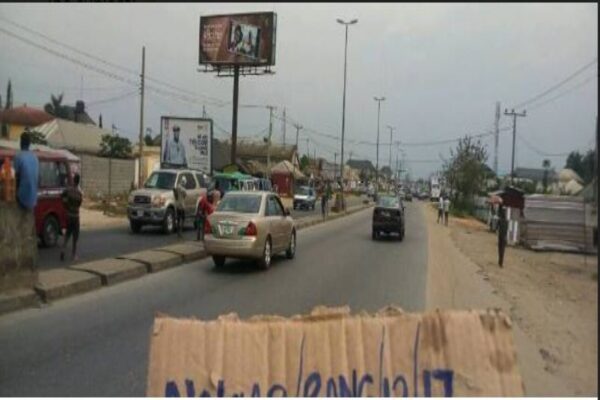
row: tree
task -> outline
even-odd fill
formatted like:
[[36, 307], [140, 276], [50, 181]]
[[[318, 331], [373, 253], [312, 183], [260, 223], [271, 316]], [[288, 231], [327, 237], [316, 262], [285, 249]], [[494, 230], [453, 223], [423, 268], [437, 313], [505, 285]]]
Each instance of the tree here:
[[103, 127], [102, 118], [102, 114], [99, 114], [99, 119], [98, 124], [99, 128], [102, 128]]
[[450, 160], [445, 160], [443, 173], [449, 188], [450, 193], [445, 194], [453, 196], [453, 201], [456, 209], [463, 210], [468, 212], [472, 210], [474, 205], [474, 196], [482, 192], [485, 187], [486, 168], [485, 163], [488, 157], [487, 151], [480, 140], [475, 141], [471, 136], [466, 136], [460, 139], [456, 149], [450, 149]]
[[545, 193], [547, 192], [548, 180], [548, 174], [550, 166], [551, 165], [550, 160], [546, 159], [544, 159], [542, 165], [544, 169], [543, 182], [542, 180], [543, 188], [543, 192]]
[[104, 157], [121, 158], [127, 158], [131, 155], [132, 151], [132, 146], [130, 140], [126, 138], [115, 135], [106, 134], [102, 136], [100, 155]]
[[48, 144], [44, 136], [41, 132], [37, 131], [29, 131], [31, 143], [34, 144], [46, 145]]
[[146, 134], [144, 137], [144, 145], [147, 146], [153, 146], [154, 144], [154, 140], [150, 134]]
[[66, 119], [68, 115], [66, 108], [62, 105], [63, 97], [65, 95], [61, 94], [57, 96], [51, 95], [51, 102], [47, 103], [44, 107], [44, 109], [47, 113], [52, 115], [56, 117]]
[[584, 156], [578, 151], [573, 151], [568, 155], [566, 163], [565, 168], [569, 168], [576, 172], [580, 176], [586, 185], [592, 181], [594, 174], [594, 161], [595, 155], [594, 150], [589, 150]]
[[300, 160], [300, 169], [303, 171], [305, 171], [307, 167], [308, 167], [310, 163], [309, 159], [307, 155], [303, 155]]
[[5, 102], [5, 110], [12, 108], [13, 104], [13, 97], [12, 84], [10, 80], [8, 82], [7, 88], [7, 92]]

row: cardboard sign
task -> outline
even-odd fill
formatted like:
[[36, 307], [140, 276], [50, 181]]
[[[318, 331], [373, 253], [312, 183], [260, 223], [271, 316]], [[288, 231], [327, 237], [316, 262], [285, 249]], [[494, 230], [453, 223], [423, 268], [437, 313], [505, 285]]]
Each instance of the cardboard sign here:
[[319, 308], [309, 315], [289, 318], [263, 316], [241, 321], [236, 315], [223, 316], [213, 321], [177, 319], [162, 316], [156, 317], [151, 342], [147, 395], [166, 397], [226, 396], [263, 397], [287, 396], [291, 397], [420, 396], [524, 396], [524, 391], [513, 343], [511, 323], [507, 316], [498, 311], [439, 311], [420, 314], [409, 314], [397, 309], [387, 309], [374, 315], [351, 315], [347, 308], [335, 309]]

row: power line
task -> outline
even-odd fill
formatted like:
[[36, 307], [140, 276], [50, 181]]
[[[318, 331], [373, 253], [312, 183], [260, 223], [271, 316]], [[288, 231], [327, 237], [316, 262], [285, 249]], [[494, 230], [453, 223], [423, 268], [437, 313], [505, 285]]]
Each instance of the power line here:
[[[124, 72], [139, 76], [139, 71], [134, 70], [106, 60], [57, 40], [25, 26], [0, 16], [0, 19], [10, 24], [62, 47], [106, 65]], [[145, 79], [181, 92], [194, 96], [198, 95], [198, 94], [153, 77], [145, 75]], [[220, 104], [224, 104], [224, 101], [210, 96], [200, 94], [200, 96], [207, 99]]]
[[510, 108], [516, 109], [514, 108], [520, 108], [533, 102], [545, 96], [563, 85], [578, 75], [597, 62], [597, 58], [594, 58], [592, 61], [580, 68], [568, 77], [559, 82], [548, 89], [537, 95]]
[[559, 98], [564, 96], [570, 93], [583, 86], [592, 80], [592, 79], [597, 78], [597, 75], [593, 75], [576, 85], [558, 94], [558, 95], [544, 101], [540, 103], [534, 104], [533, 106], [529, 107], [529, 110], [533, 110], [543, 106], [556, 100]]
[[120, 100], [135, 95], [137, 95], [137, 90], [129, 92], [120, 95], [109, 98], [94, 101], [87, 103], [86, 104], [87, 107], [111, 102]]
[[529, 149], [533, 151], [539, 155], [547, 157], [564, 157], [569, 155], [569, 153], [549, 153], [541, 151], [532, 144], [521, 135], [519, 138]]

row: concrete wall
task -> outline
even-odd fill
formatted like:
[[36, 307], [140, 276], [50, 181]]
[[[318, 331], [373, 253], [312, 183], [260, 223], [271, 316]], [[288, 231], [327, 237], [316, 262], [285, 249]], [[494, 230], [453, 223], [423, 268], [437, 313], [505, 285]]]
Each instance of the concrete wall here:
[[[108, 194], [109, 168], [109, 158], [95, 156], [83, 154], [78, 154], [81, 160], [81, 185], [83, 190], [86, 195], [95, 196], [103, 196]], [[135, 180], [135, 160], [131, 159], [112, 159], [111, 188], [112, 195], [127, 192], [131, 189], [131, 185]]]
[[0, 202], [0, 293], [13, 289], [26, 288], [32, 288], [37, 281], [37, 263], [38, 259], [37, 236], [35, 232], [33, 213], [23, 211], [14, 203], [9, 204]]

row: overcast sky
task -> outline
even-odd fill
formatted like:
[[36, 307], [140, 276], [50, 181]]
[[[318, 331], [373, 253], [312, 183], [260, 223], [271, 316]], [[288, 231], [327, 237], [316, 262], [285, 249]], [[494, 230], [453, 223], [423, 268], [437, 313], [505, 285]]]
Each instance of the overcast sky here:
[[[143, 122], [158, 134], [161, 115], [202, 116], [202, 101], [216, 124], [215, 135], [224, 138], [231, 129], [231, 105], [217, 107], [213, 99], [232, 101], [232, 79], [198, 72], [198, 35], [200, 15], [254, 11], [276, 11], [278, 19], [275, 75], [240, 78], [240, 103], [277, 105], [279, 116], [285, 106], [289, 117], [314, 130], [340, 137], [341, 131], [344, 46], [344, 29], [335, 18], [358, 18], [359, 22], [349, 28], [346, 139], [375, 141], [377, 136], [377, 105], [372, 96], [386, 96], [381, 108], [380, 167], [389, 163], [389, 125], [395, 126], [394, 139], [405, 143], [406, 166], [413, 177], [425, 177], [441, 167], [440, 156], [448, 156], [451, 143], [415, 147], [409, 144], [457, 138], [468, 133], [478, 134], [493, 128], [496, 100], [509, 109], [544, 92], [590, 63], [597, 60], [559, 88], [525, 106], [528, 115], [517, 122], [516, 167], [540, 167], [545, 157], [557, 168], [564, 166], [565, 156], [543, 156], [593, 148], [598, 96], [597, 88], [598, 4], [260, 4], [0, 4], [0, 17], [37, 31], [57, 41], [128, 69], [141, 70], [141, 47], [146, 46], [146, 75], [194, 93], [199, 100], [192, 104], [148, 89]], [[90, 70], [0, 32], [0, 92], [4, 100], [7, 81], [12, 79], [15, 103], [41, 106], [49, 100], [50, 94], [64, 92], [67, 105], [82, 98], [92, 119], [102, 113], [105, 127], [115, 124], [122, 135], [135, 139], [139, 130], [139, 97], [134, 86]], [[135, 81], [136, 75], [107, 66], [66, 49], [2, 20], [0, 27], [36, 43]], [[267, 133], [269, 114], [267, 109], [240, 109], [238, 135], [260, 137]], [[300, 152], [305, 153], [308, 137], [310, 150], [333, 161], [333, 151], [338, 151], [341, 142], [302, 130], [300, 134]], [[499, 173], [510, 172], [511, 130], [501, 131], [499, 149]], [[376, 147], [346, 143], [346, 157], [376, 159]], [[493, 136], [482, 137], [489, 151], [488, 165], [493, 166]], [[274, 120], [274, 140], [282, 142], [282, 122]], [[295, 130], [288, 125], [286, 142], [295, 141]], [[499, 126], [511, 126], [513, 120], [503, 116]], [[150, 80], [148, 85], [169, 89]]]

